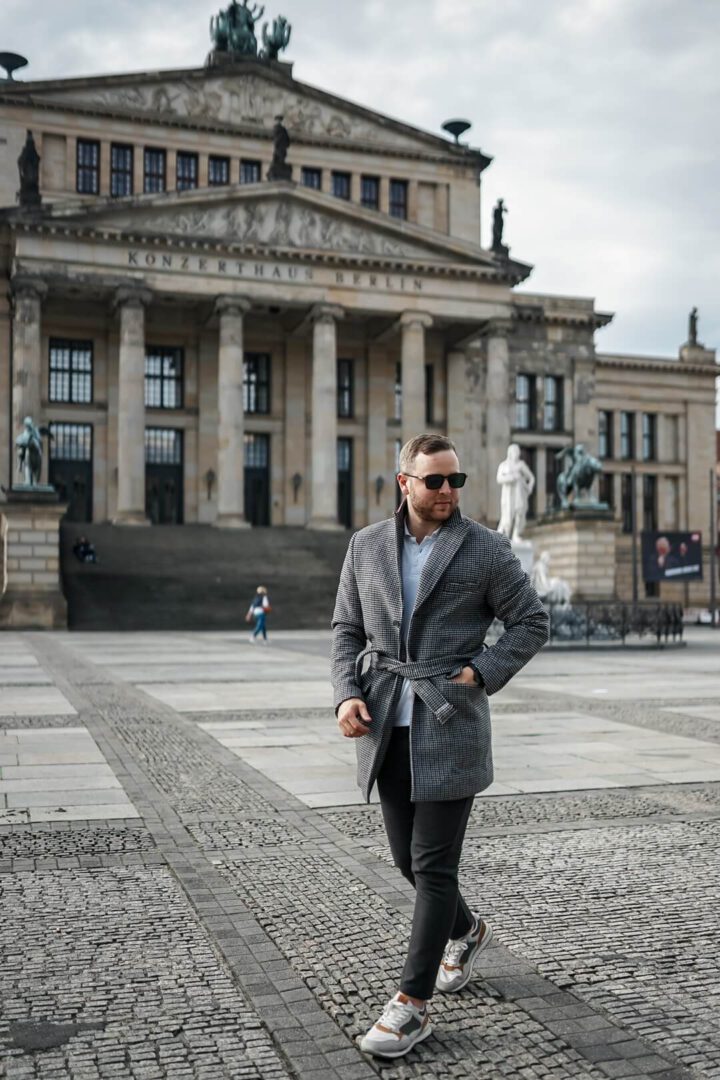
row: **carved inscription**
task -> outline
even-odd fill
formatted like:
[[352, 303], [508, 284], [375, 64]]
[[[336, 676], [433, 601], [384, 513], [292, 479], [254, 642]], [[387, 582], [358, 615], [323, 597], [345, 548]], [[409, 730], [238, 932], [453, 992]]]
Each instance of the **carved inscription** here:
[[155, 272], [167, 271], [194, 274], [220, 276], [271, 282], [314, 283], [349, 288], [421, 293], [423, 289], [423, 279], [411, 275], [376, 273], [361, 271], [345, 271], [317, 270], [312, 267], [294, 265], [290, 263], [271, 262], [147, 251], [137, 248], [130, 248], [127, 253], [127, 267]]

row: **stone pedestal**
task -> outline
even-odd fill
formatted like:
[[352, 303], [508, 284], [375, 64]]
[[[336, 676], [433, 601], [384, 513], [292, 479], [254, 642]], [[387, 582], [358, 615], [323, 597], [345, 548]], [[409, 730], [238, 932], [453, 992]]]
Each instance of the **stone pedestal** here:
[[67, 605], [61, 589], [59, 554], [59, 524], [67, 508], [67, 503], [60, 503], [56, 492], [18, 491], [10, 490], [0, 516], [0, 534], [5, 533], [4, 581], [5, 589], [0, 601], [0, 629], [58, 629], [67, 627]]
[[559, 511], [544, 517], [526, 529], [526, 538], [533, 541], [537, 558], [544, 550], [550, 554], [550, 574], [566, 580], [571, 589], [572, 600], [609, 600], [616, 594], [616, 541], [618, 528], [611, 511], [593, 510]]
[[523, 540], [511, 541], [511, 547], [514, 555], [518, 558], [521, 563], [523, 570], [529, 575], [531, 574], [534, 562], [534, 549], [535, 545], [530, 540], [522, 539]]

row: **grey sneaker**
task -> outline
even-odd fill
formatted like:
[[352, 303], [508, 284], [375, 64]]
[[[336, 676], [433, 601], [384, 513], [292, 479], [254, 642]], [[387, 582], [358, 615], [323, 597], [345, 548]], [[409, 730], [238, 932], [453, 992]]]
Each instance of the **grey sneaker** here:
[[478, 956], [492, 941], [492, 929], [483, 919], [475, 914], [475, 925], [465, 938], [450, 940], [446, 946], [436, 981], [436, 990], [447, 993], [457, 992], [465, 986], [472, 976], [474, 964]]
[[432, 1032], [426, 1005], [420, 1010], [404, 995], [399, 992], [386, 1006], [380, 1018], [359, 1041], [359, 1046], [362, 1051], [384, 1058], [397, 1058], [405, 1055], [418, 1043], [427, 1038]]

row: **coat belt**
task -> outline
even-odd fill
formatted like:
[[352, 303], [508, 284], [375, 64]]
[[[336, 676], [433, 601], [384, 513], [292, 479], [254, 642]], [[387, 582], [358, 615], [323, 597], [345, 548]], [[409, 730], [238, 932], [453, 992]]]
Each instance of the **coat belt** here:
[[455, 706], [449, 702], [438, 688], [431, 680], [440, 675], [451, 676], [459, 673], [467, 659], [458, 655], [443, 656], [421, 661], [401, 661], [373, 647], [369, 646], [358, 655], [356, 662], [356, 674], [359, 678], [362, 665], [366, 657], [370, 657], [371, 667], [407, 679], [411, 682], [413, 691], [427, 706], [440, 723], [444, 724], [457, 711]]

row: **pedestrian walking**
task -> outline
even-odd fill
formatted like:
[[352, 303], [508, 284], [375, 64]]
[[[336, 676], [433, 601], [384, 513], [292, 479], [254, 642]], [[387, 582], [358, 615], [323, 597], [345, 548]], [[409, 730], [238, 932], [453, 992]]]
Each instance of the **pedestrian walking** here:
[[268, 645], [267, 630], [267, 615], [271, 610], [267, 588], [259, 585], [246, 615], [246, 622], [254, 621], [254, 628], [249, 639], [252, 644], [256, 644], [261, 634], [264, 645]]
[[[460, 514], [459, 494], [466, 481], [452, 442], [444, 436], [423, 433], [407, 442], [400, 453], [398, 481], [404, 498], [394, 517], [360, 530], [351, 539], [341, 575], [333, 618], [332, 677], [338, 726], [345, 737], [357, 739], [358, 781], [367, 801], [376, 782], [393, 862], [417, 891], [409, 943], [398, 991], [360, 1042], [361, 1049], [380, 1057], [400, 1057], [432, 1033], [428, 1004], [435, 991], [451, 993], [461, 990], [471, 977], [476, 959], [492, 940], [488, 922], [470, 909], [458, 890], [458, 871], [464, 835], [475, 794], [490, 786], [493, 776], [489, 696], [502, 688], [547, 641], [548, 616], [506, 537]], [[483, 642], [494, 617], [505, 623], [505, 634], [489, 649]]]

